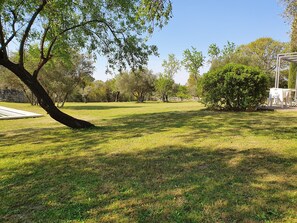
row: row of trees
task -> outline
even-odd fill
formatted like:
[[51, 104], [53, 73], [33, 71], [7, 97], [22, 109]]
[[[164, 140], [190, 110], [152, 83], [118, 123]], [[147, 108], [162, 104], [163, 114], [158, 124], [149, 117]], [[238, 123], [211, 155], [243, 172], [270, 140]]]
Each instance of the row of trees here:
[[[187, 84], [188, 91], [191, 96], [198, 97], [202, 97], [202, 76], [199, 69], [208, 63], [210, 64], [210, 71], [214, 71], [221, 68], [230, 63], [240, 64], [260, 69], [264, 74], [268, 76], [268, 86], [273, 86], [274, 84], [276, 63], [277, 54], [291, 51], [290, 50], [290, 44], [288, 43], [276, 41], [271, 38], [260, 38], [250, 43], [238, 46], [233, 43], [228, 41], [221, 50], [216, 44], [211, 44], [208, 49], [208, 61], [206, 58], [200, 51], [193, 47], [190, 49], [186, 49], [183, 54], [183, 59], [180, 63], [173, 55], [169, 55], [168, 62], [163, 62], [164, 72], [163, 79], [168, 79], [172, 80], [173, 74], [177, 72], [181, 65], [184, 66], [189, 74], [189, 78]], [[289, 64], [284, 63], [282, 69], [281, 74], [280, 87], [288, 87]], [[171, 72], [166, 66], [172, 67]]]
[[[80, 54], [72, 50], [72, 53], [65, 55], [61, 58], [54, 58], [44, 66], [39, 75], [38, 80], [46, 90], [48, 94], [58, 107], [62, 107], [66, 101], [129, 101], [136, 100], [139, 102], [149, 99], [160, 99], [165, 102], [169, 102], [169, 97], [178, 97], [182, 100], [186, 98], [195, 97], [201, 97], [202, 92], [200, 68], [207, 63], [210, 63], [210, 71], [215, 70], [231, 62], [260, 68], [266, 74], [270, 77], [270, 87], [274, 79], [274, 71], [276, 64], [276, 57], [278, 53], [288, 51], [289, 44], [276, 41], [270, 38], [261, 38], [245, 45], [237, 46], [233, 43], [229, 42], [221, 49], [215, 44], [210, 44], [208, 52], [209, 60], [207, 61], [201, 52], [193, 47], [184, 51], [182, 60], [180, 61], [176, 58], [174, 54], [169, 54], [168, 59], [163, 61], [162, 65], [164, 70], [162, 74], [153, 74], [153, 72], [147, 69], [138, 69], [128, 72], [122, 72], [106, 82], [100, 81], [95, 81], [92, 75], [94, 70], [93, 59], [88, 55]], [[37, 104], [36, 98], [28, 88], [8, 71], [0, 68], [0, 87], [18, 89], [24, 92], [28, 99], [33, 104]], [[27, 50], [25, 62], [29, 70], [34, 67], [38, 60], [38, 51], [37, 46], [32, 46]], [[174, 75], [180, 70], [183, 65], [189, 74], [188, 82], [185, 86], [179, 85], [174, 82]], [[283, 80], [282, 85], [287, 85], [288, 69], [283, 69]], [[13, 60], [17, 61], [18, 55], [14, 54]]]
[[[186, 85], [182, 85], [175, 83], [173, 79], [168, 80], [164, 80], [164, 75], [161, 74], [157, 75], [153, 74], [153, 72], [147, 69], [128, 72], [124, 72], [109, 80], [105, 82], [98, 80], [90, 83], [84, 90], [84, 101], [87, 102], [98, 101], [102, 102], [125, 101], [136, 101], [140, 103], [149, 100], [162, 100], [165, 98], [167, 98], [163, 101], [168, 102], [170, 97], [175, 97], [181, 100], [188, 99], [192, 97]], [[81, 93], [79, 89], [76, 89], [76, 94], [72, 100], [81, 101]]]
[[[181, 100], [192, 97], [187, 87], [176, 83], [173, 78], [178, 69], [180, 69], [180, 62], [176, 59], [174, 55], [169, 55], [169, 59], [163, 63], [164, 69], [164, 73], [156, 75], [151, 71], [147, 69], [139, 69], [128, 72], [121, 72], [113, 78], [105, 82], [98, 80], [94, 80], [93, 76], [94, 67], [92, 57], [74, 52], [69, 57], [61, 59], [57, 58], [47, 64], [39, 75], [38, 80], [42, 85], [57, 107], [63, 107], [66, 101], [80, 101], [84, 102], [105, 101], [130, 101], [137, 100], [139, 103], [149, 99], [161, 99], [165, 102], [169, 102], [169, 97], [177, 97]], [[38, 103], [37, 99], [28, 88], [9, 71], [0, 67], [0, 88], [4, 88], [15, 89], [21, 91], [26, 95], [28, 100], [33, 105]], [[30, 49], [27, 53], [27, 64], [33, 67], [36, 60], [34, 49]]]

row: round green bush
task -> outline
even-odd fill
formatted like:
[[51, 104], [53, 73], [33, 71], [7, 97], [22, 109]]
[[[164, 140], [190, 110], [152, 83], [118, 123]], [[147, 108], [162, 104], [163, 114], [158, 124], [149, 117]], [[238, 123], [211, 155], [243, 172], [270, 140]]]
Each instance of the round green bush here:
[[238, 64], [227, 64], [227, 65], [219, 69], [206, 73], [203, 77], [202, 81], [203, 101], [208, 108], [216, 110], [226, 110], [239, 111], [254, 110], [261, 104], [266, 101], [267, 95], [268, 84], [269, 82], [268, 77], [258, 69], [256, 68]]

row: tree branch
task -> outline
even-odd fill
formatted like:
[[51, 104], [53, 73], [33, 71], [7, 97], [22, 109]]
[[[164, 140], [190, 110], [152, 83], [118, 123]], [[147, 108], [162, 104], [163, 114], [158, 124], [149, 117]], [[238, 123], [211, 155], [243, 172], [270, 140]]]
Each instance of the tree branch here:
[[44, 31], [40, 44], [40, 58], [42, 59], [46, 58], [44, 56], [44, 45], [47, 33], [49, 29], [49, 26], [47, 26], [44, 30]]
[[46, 27], [44, 30], [44, 31], [40, 44], [40, 59], [37, 69], [34, 70], [33, 75], [33, 76], [36, 80], [39, 72], [42, 68], [48, 61], [51, 58], [49, 57], [45, 57], [44, 54], [44, 45], [47, 33], [49, 29], [49, 27]]
[[0, 15], [0, 42], [1, 46], [0, 51], [0, 59], [3, 59], [8, 57], [6, 48], [5, 43], [5, 39], [3, 30], [2, 19]]
[[15, 25], [17, 21], [17, 15], [14, 10], [11, 10], [12, 15], [13, 15], [12, 30], [12, 34], [7, 40], [5, 43], [5, 46], [7, 46], [12, 40], [16, 35], [17, 31], [15, 29]]
[[45, 58], [41, 59], [38, 65], [37, 69], [34, 70], [33, 75], [33, 76], [36, 80], [39, 73], [43, 66], [47, 63], [49, 59]]
[[6, 41], [4, 45], [6, 47], [13, 39], [16, 35], [17, 33], [22, 27], [21, 27], [17, 30], [15, 30], [15, 25], [17, 21], [17, 16], [15, 12], [15, 10], [11, 10], [12, 13], [14, 18], [13, 20], [12, 27], [12, 34]]
[[42, 0], [42, 4], [40, 5], [39, 6], [32, 16], [26, 28], [20, 44], [19, 53], [19, 63], [22, 67], [24, 63], [24, 48], [25, 42], [28, 37], [29, 33], [34, 22], [38, 15], [43, 9], [47, 2], [47, 0]]
[[73, 30], [77, 28], [82, 27], [90, 23], [102, 23], [107, 26], [110, 31], [113, 35], [117, 42], [120, 43], [121, 41], [117, 36], [116, 32], [115, 32], [109, 24], [103, 19], [99, 20], [99, 19], [95, 20], [90, 20], [85, 22], [81, 22], [81, 23], [70, 27], [63, 30], [56, 36], [54, 37], [49, 46], [46, 56], [44, 54], [44, 46], [46, 35], [49, 29], [49, 27], [46, 28], [43, 35], [41, 42], [41, 55], [41, 59], [39, 63], [38, 67], [33, 73], [33, 77], [36, 78], [37, 78], [39, 72], [46, 63], [50, 60], [52, 56], [51, 53], [54, 46], [59, 37], [69, 31]]
[[116, 33], [108, 23], [103, 19], [100, 20], [98, 19], [94, 20], [91, 20], [83, 22], [80, 22], [82, 23], [70, 27], [63, 30], [56, 36], [54, 38], [50, 44], [47, 54], [45, 58], [49, 58], [51, 56], [51, 52], [53, 47], [59, 36], [60, 36], [66, 33], [67, 32], [77, 28], [82, 27], [88, 24], [93, 23], [102, 23], [108, 27], [108, 28], [111, 32], [115, 38], [116, 40], [120, 42], [120, 41], [117, 36]]

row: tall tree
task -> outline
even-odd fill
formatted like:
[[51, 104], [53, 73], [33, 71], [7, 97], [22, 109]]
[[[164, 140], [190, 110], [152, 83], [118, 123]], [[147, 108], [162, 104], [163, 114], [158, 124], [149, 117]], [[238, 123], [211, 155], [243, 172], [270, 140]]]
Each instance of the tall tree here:
[[221, 52], [219, 46], [218, 48], [217, 44], [213, 43], [212, 45], [211, 43], [208, 49], [208, 54], [211, 59], [210, 58], [210, 62], [211, 62], [219, 57], [220, 53]]
[[[83, 48], [92, 52], [96, 51], [100, 54], [106, 56], [108, 60], [110, 68], [116, 68], [120, 69], [126, 66], [140, 66], [146, 63], [150, 54], [156, 54], [157, 49], [156, 46], [148, 46], [145, 41], [147, 39], [145, 34], [151, 34], [155, 27], [163, 27], [167, 22], [171, 15], [171, 4], [170, 0], [129, 0], [121, 1], [99, 0], [90, 1], [70, 0], [28, 0], [24, 1], [16, 0], [6, 0], [1, 2], [0, 7], [0, 64], [16, 75], [34, 94], [37, 98], [39, 105], [54, 119], [63, 124], [72, 128], [85, 128], [93, 126], [91, 123], [74, 118], [64, 113], [57, 108], [43, 87], [38, 80], [38, 75], [45, 64], [55, 56], [67, 54], [66, 50], [70, 48], [74, 49], [78, 51]], [[31, 45], [39, 42], [39, 61], [31, 73], [25, 62], [25, 52]], [[11, 57], [7, 50], [9, 46], [14, 46], [14, 44], [18, 44], [18, 61], [12, 61]]]
[[180, 70], [181, 66], [181, 64], [179, 60], [177, 59], [176, 58], [174, 54], [169, 54], [168, 56], [168, 60], [163, 60], [162, 66], [164, 69], [164, 75], [166, 75], [171, 78], [173, 78], [176, 73]]
[[168, 56], [168, 60], [164, 60], [162, 64], [164, 71], [163, 73], [159, 75], [156, 81], [156, 88], [157, 94], [162, 97], [161, 98], [163, 102], [168, 102], [169, 100], [169, 94], [172, 92], [173, 88], [174, 82], [173, 78], [176, 73], [180, 70], [181, 66], [181, 62], [176, 58], [174, 54], [169, 54]]
[[182, 63], [189, 73], [194, 75], [196, 76], [198, 80], [199, 73], [199, 70], [203, 65], [205, 58], [202, 53], [201, 51], [197, 51], [197, 49], [193, 47], [191, 48], [193, 49], [186, 49], [183, 54], [183, 58], [184, 56]]
[[287, 51], [287, 43], [280, 42], [272, 39], [273, 38], [263, 37], [265, 38], [260, 38], [248, 44], [240, 46], [238, 49], [237, 54], [237, 58], [243, 58], [245, 57], [249, 64], [245, 64], [248, 65], [256, 66], [258, 67], [267, 74], [272, 77], [274, 77], [274, 73], [276, 66], [276, 62], [277, 56], [279, 53], [283, 53]]
[[227, 41], [227, 42], [226, 46], [225, 44], [221, 52], [223, 57], [228, 57], [232, 55], [234, 52], [235, 54], [236, 48], [236, 46], [234, 42]]
[[[275, 76], [275, 72], [277, 54], [287, 52], [288, 50], [288, 45], [287, 43], [276, 41], [271, 38], [265, 37], [264, 38], [260, 38], [247, 44], [236, 47], [231, 47], [231, 50], [225, 50], [225, 52], [230, 52], [225, 55], [221, 54], [216, 58], [212, 60], [211, 65], [211, 70], [218, 69], [216, 68], [222, 67], [229, 63], [234, 63], [257, 67], [259, 68], [269, 76], [271, 81], [270, 85], [273, 85]], [[282, 81], [284, 78], [282, 75]], [[284, 81], [281, 82], [284, 83]]]
[[[188, 86], [191, 90], [192, 96], [198, 96], [198, 94], [199, 90], [198, 90], [200, 75], [199, 69], [203, 66], [205, 59], [201, 51], [197, 51], [197, 49], [193, 47], [191, 48], [193, 49], [186, 49], [183, 54], [183, 58], [184, 56], [182, 63], [186, 69], [189, 73], [190, 74], [189, 78], [192, 81], [188, 82]], [[194, 78], [194, 82], [193, 83], [191, 78]]]
[[283, 15], [288, 22], [293, 23], [294, 20], [297, 14], [297, 0], [279, 0], [281, 4], [282, 3], [284, 5], [285, 9]]
[[194, 76], [196, 75], [190, 74], [187, 81], [188, 93], [193, 97], [200, 97], [201, 95], [201, 86], [200, 79], [201, 81], [200, 76], [198, 80], [196, 79], [198, 78]]

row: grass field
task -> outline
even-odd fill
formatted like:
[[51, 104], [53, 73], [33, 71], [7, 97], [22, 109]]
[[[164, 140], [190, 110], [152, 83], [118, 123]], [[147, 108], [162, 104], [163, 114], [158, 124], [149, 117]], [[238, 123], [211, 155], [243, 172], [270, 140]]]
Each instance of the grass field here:
[[96, 127], [89, 130], [71, 130], [55, 122], [38, 107], [32, 107], [28, 104], [0, 103], [0, 105], [45, 114], [41, 119], [0, 120], [0, 222], [211, 222], [297, 222], [297, 112], [274, 112], [234, 113], [206, 111], [200, 103], [113, 103], [67, 104], [63, 111], [94, 123]]

